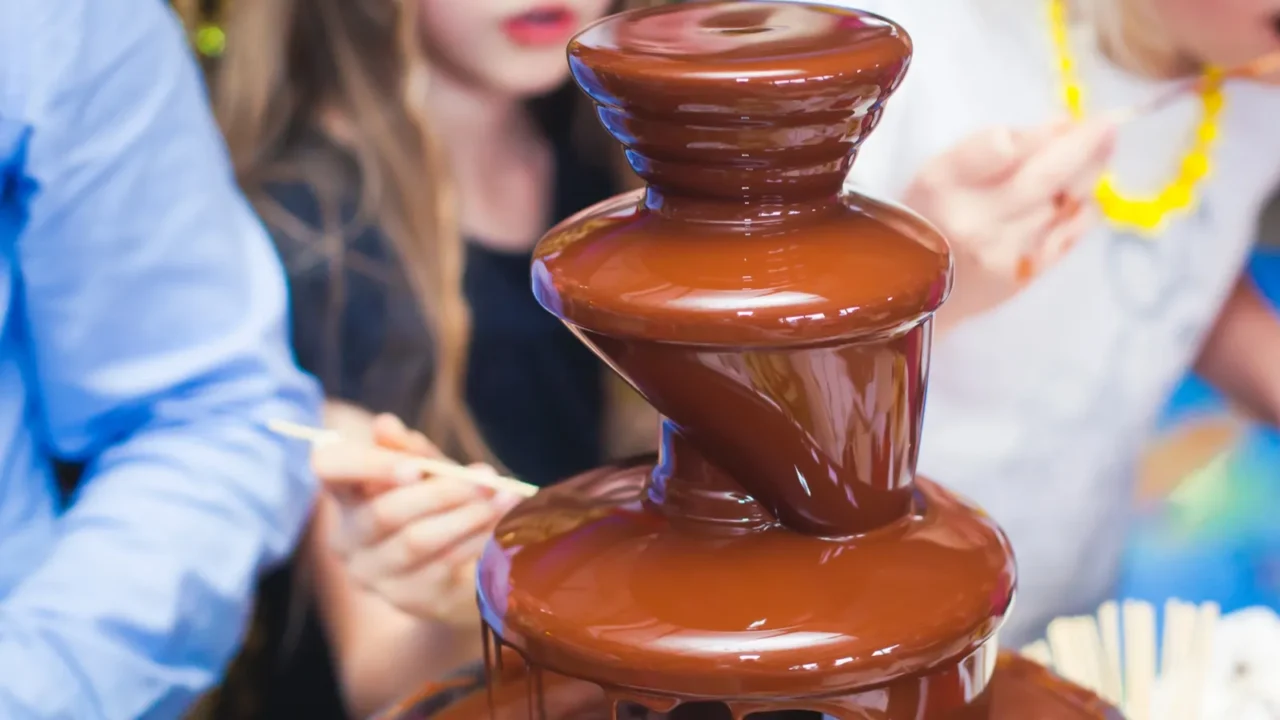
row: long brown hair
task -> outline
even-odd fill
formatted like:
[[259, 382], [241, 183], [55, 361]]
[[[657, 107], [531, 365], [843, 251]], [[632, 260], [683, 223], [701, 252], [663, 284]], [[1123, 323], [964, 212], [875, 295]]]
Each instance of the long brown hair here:
[[[420, 425], [439, 445], [468, 459], [482, 459], [488, 454], [462, 395], [471, 319], [462, 291], [463, 249], [456, 221], [456, 203], [441, 147], [426, 125], [423, 86], [430, 80], [418, 29], [418, 2], [329, 0], [241, 0], [231, 10], [227, 32], [228, 47], [217, 71], [215, 105], [241, 184], [267, 223], [306, 238], [308, 229], [268, 198], [263, 188], [270, 182], [303, 181], [315, 188], [326, 219], [316, 240], [334, 261], [329, 265], [334, 289], [329, 323], [335, 328], [342, 297], [344, 231], [334, 209], [341, 189], [323, 185], [328, 174], [315, 167], [316, 158], [289, 156], [283, 151], [302, 131], [318, 130], [321, 113], [336, 112], [352, 132], [340, 142], [356, 160], [360, 177], [359, 219], [374, 222], [390, 241], [402, 263], [431, 336], [435, 354], [433, 385], [421, 412]], [[335, 329], [329, 340], [330, 356], [341, 352]]]

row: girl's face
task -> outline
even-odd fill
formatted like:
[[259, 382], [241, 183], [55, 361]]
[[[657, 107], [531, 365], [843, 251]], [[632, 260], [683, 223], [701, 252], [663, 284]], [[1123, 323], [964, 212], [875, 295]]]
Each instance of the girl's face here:
[[415, 0], [421, 3], [422, 31], [433, 62], [464, 81], [494, 91], [523, 98], [536, 96], [551, 91], [567, 80], [566, 43], [576, 32], [605, 14], [610, 0]]
[[1280, 50], [1280, 0], [1151, 0], [1167, 27], [1175, 43], [1203, 63], [1225, 68], [1245, 64], [1267, 53]]

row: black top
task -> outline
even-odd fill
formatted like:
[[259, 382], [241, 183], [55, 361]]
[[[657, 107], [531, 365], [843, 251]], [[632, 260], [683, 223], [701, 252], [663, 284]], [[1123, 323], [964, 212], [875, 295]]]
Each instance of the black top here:
[[[601, 460], [602, 374], [596, 357], [554, 317], [539, 306], [531, 293], [530, 253], [508, 253], [467, 241], [463, 292], [472, 312], [472, 332], [464, 397], [490, 450], [519, 478], [542, 486], [595, 466]], [[392, 412], [414, 426], [432, 382], [432, 343], [415, 298], [389, 239], [376, 227], [366, 226], [351, 233], [340, 260], [318, 238], [322, 208], [310, 185], [284, 184], [269, 188], [276, 203], [317, 232], [317, 237], [297, 238], [276, 229], [274, 235], [289, 276], [293, 306], [293, 342], [298, 363], [321, 380], [328, 397], [349, 401], [373, 412]], [[612, 183], [606, 171], [574, 161], [571, 148], [556, 148], [557, 186], [554, 215], [557, 221], [609, 195]], [[343, 207], [343, 222], [355, 225], [354, 200]]]
[[[328, 397], [343, 399], [373, 411], [394, 413], [413, 426], [432, 380], [432, 341], [391, 243], [378, 228], [354, 222], [359, 179], [353, 162], [313, 136], [304, 151], [327, 153], [348, 175], [340, 214], [352, 231], [345, 234], [342, 262], [319, 241], [322, 207], [311, 185], [279, 184], [268, 188], [273, 200], [316, 236], [300, 237], [277, 226], [271, 229], [289, 276], [294, 350], [300, 365], [320, 378]], [[464, 292], [471, 308], [473, 325], [465, 399], [490, 450], [519, 478], [543, 486], [597, 465], [602, 459], [603, 376], [596, 358], [532, 297], [529, 253], [504, 253], [467, 241]], [[262, 718], [305, 717], [311, 720], [345, 720], [328, 644], [312, 607], [295, 590], [308, 587], [310, 579], [288, 567], [263, 581], [256, 625], [263, 644], [243, 673], [252, 695], [249, 716]], [[555, 222], [612, 194], [615, 183], [607, 167], [581, 161], [571, 144], [568, 121], [546, 126], [556, 154]], [[223, 717], [246, 717], [245, 699], [230, 691], [214, 714]]]

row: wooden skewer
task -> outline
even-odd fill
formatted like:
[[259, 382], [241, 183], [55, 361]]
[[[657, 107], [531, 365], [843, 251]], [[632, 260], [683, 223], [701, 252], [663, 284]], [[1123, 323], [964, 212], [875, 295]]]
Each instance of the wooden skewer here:
[[1252, 79], [1274, 74], [1280, 73], [1280, 51], [1275, 51], [1264, 55], [1250, 62], [1228, 71], [1225, 77]]
[[1186, 704], [1191, 709], [1189, 717], [1199, 720], [1203, 710], [1205, 687], [1209, 672], [1214, 638], [1216, 634], [1220, 608], [1216, 603], [1205, 603], [1195, 610], [1196, 616], [1196, 624], [1190, 652], [1191, 676], [1188, 683], [1189, 689], [1186, 698]]
[[1030, 659], [1042, 665], [1052, 667], [1052, 655], [1050, 647], [1046, 641], [1041, 640], [1033, 643], [1025, 647], [1021, 650], [1021, 654]]
[[1053, 660], [1054, 669], [1064, 678], [1093, 692], [1099, 692], [1102, 680], [1102, 657], [1096, 624], [1092, 617], [1065, 617], [1054, 620], [1047, 628], [1047, 638]]
[[1107, 663], [1099, 625], [1096, 616], [1087, 616], [1080, 619], [1079, 624], [1080, 645], [1081, 651], [1088, 658], [1089, 670], [1090, 689], [1100, 696], [1105, 695], [1108, 683], [1107, 676]]
[[1197, 606], [1192, 603], [1184, 602], [1179, 612], [1181, 616], [1180, 661], [1180, 681], [1178, 699], [1184, 720], [1197, 720], [1200, 714], [1199, 702], [1196, 696], [1196, 682], [1199, 668], [1195, 654], [1198, 629], [1200, 622]]
[[[1117, 112], [1114, 116], [1114, 123], [1122, 124], [1142, 115], [1155, 111], [1184, 95], [1201, 89], [1206, 81], [1203, 77], [1181, 82], [1147, 100]], [[1227, 70], [1222, 73], [1222, 79], [1251, 79], [1280, 72], [1280, 50], [1261, 56], [1253, 61]]]
[[[432, 458], [416, 457], [407, 461], [424, 474], [445, 476], [466, 481], [498, 491], [511, 492], [527, 498], [539, 492], [537, 487], [514, 478], [502, 476], [488, 471], [471, 468], [446, 460]], [[333, 430], [308, 426], [281, 420], [272, 420], [267, 422], [267, 427], [270, 431], [282, 436], [304, 441], [314, 445], [327, 444], [346, 440], [341, 434]]]
[[1156, 676], [1156, 641], [1154, 609], [1150, 604], [1136, 601], [1125, 601], [1122, 607], [1122, 617], [1125, 657], [1125, 705], [1126, 717], [1136, 720], [1151, 720], [1152, 687]]
[[1186, 688], [1186, 680], [1183, 666], [1185, 661], [1183, 643], [1189, 629], [1183, 603], [1175, 599], [1169, 599], [1165, 605], [1160, 652], [1159, 684], [1165, 696], [1164, 714], [1171, 720], [1184, 720], [1185, 705], [1182, 701]]
[[1118, 707], [1123, 701], [1123, 677], [1122, 673], [1120, 616], [1119, 605], [1113, 601], [1107, 601], [1098, 609], [1098, 623], [1105, 661], [1105, 681], [1103, 687], [1103, 698]]
[[1071, 682], [1079, 684], [1082, 680], [1079, 659], [1075, 652], [1075, 645], [1071, 637], [1071, 631], [1070, 618], [1063, 617], [1053, 620], [1046, 629], [1046, 636], [1051, 652], [1055, 671], [1062, 677]]

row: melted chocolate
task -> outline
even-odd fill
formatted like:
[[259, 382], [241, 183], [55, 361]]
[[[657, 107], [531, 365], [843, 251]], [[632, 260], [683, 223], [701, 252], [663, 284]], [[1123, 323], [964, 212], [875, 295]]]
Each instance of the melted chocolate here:
[[[375, 720], [520, 720], [537, 717], [574, 720], [733, 720], [731, 708], [720, 703], [690, 702], [667, 713], [656, 712], [619, 698], [617, 708], [602, 687], [545, 671], [537, 684], [542, 692], [537, 697], [530, 691], [536, 687], [526, 668], [516, 656], [487, 691], [484, 668], [474, 668], [464, 676], [445, 683], [429, 684], [413, 697], [376, 716]], [[1091, 694], [1067, 683], [1031, 661], [1006, 652], [999, 657], [985, 703], [987, 717], [1014, 720], [1124, 720], [1121, 714]], [[813, 712], [769, 711], [751, 714], [750, 720], [819, 720]]]
[[644, 492], [653, 464], [585, 474], [522, 504], [502, 521], [481, 567], [481, 602], [486, 621], [501, 632], [502, 639], [538, 664], [610, 687], [659, 696], [726, 698], [745, 701], [800, 695], [823, 695], [904, 678], [903, 682], [873, 690], [874, 702], [915, 709], [925, 703], [965, 705], [986, 685], [986, 645], [1008, 608], [1013, 592], [1013, 558], [998, 528], [988, 518], [926, 480], [918, 482], [911, 514], [871, 534], [840, 539], [820, 538], [775, 525], [756, 530], [732, 531], [673, 525]]
[[[534, 253], [534, 294], [664, 415], [658, 461], [590, 472], [531, 498], [502, 521], [480, 564], [479, 599], [490, 641], [490, 712], [501, 718], [512, 686], [502, 649], [518, 652], [527, 718], [595, 717], [627, 707], [691, 718], [820, 713], [848, 720], [977, 720], [994, 717], [1097, 718], [1101, 713], [1027, 670], [997, 672], [995, 635], [1014, 598], [1014, 557], [1001, 531], [981, 511], [915, 474], [932, 316], [950, 289], [951, 261], [946, 243], [933, 228], [907, 210], [841, 191], [843, 178], [909, 64], [911, 41], [893, 22], [854, 11], [792, 3], [705, 2], [616, 15], [585, 30], [569, 45], [570, 68], [648, 188], [593, 207], [547, 233]], [[1016, 715], [999, 710], [1004, 696], [1015, 697]]]

